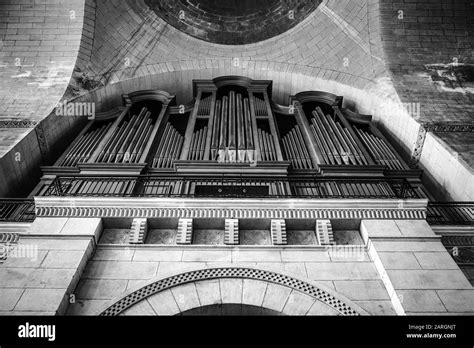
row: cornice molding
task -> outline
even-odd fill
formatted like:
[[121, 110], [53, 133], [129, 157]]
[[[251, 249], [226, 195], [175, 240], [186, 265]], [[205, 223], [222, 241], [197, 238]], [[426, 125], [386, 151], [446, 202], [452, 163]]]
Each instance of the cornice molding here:
[[102, 198], [98, 197], [84, 198], [35, 197], [36, 213], [37, 217], [101, 217], [166, 218], [224, 218], [257, 219], [261, 218], [274, 219], [412, 219], [416, 220], [426, 219], [426, 210], [427, 200], [392, 200], [388, 201], [378, 200], [277, 200], [268, 201], [253, 199], [234, 200], [230, 199], [201, 199], [149, 198]]

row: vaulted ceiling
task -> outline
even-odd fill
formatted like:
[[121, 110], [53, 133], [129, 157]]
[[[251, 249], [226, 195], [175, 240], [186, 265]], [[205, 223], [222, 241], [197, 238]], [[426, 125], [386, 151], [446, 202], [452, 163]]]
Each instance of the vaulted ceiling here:
[[303, 20], [318, 7], [322, 0], [289, 1], [285, 0], [243, 0], [239, 1], [197, 0], [164, 1], [159, 0], [145, 0], [146, 4], [161, 18], [176, 28], [192, 36], [206, 41], [220, 44], [237, 45], [258, 42], [282, 33], [295, 26]]

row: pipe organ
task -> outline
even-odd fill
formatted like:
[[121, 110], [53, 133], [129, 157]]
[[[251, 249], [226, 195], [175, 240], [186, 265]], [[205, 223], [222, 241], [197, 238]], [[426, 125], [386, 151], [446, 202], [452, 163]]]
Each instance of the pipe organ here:
[[377, 164], [383, 165], [393, 170], [404, 170], [404, 167], [400, 160], [396, 157], [395, 153], [390, 149], [386, 142], [364, 130], [354, 127], [357, 133]]
[[191, 149], [189, 153], [188, 159], [194, 161], [200, 161], [204, 160], [205, 142], [207, 135], [208, 131], [207, 127], [204, 127], [193, 133], [191, 144]]
[[275, 148], [273, 135], [259, 128], [258, 129], [258, 133], [260, 152], [260, 156], [263, 161], [276, 161], [276, 152]]
[[152, 123], [151, 114], [146, 108], [143, 108], [139, 115], [135, 115], [128, 121], [124, 121], [122, 125], [116, 129], [112, 136], [99, 155], [97, 162], [108, 163], [138, 163], [143, 152], [147, 141], [151, 133], [153, 127]]
[[322, 154], [326, 164], [339, 165], [367, 165], [368, 161], [349, 130], [341, 125], [342, 124], [332, 117], [324, 113], [318, 106], [312, 113], [311, 124], [311, 130], [314, 135], [318, 146]]
[[[261, 196], [298, 196], [311, 197], [342, 196], [371, 197], [397, 195], [399, 189], [385, 182], [346, 182], [330, 181], [319, 182], [320, 178], [342, 177], [399, 178], [407, 177], [413, 182], [419, 182], [420, 171], [411, 170], [371, 121], [371, 117], [357, 114], [342, 108], [342, 98], [324, 92], [304, 92], [291, 97], [289, 107], [276, 104], [271, 101], [271, 81], [257, 81], [236, 77], [224, 77], [211, 80], [194, 81], [195, 99], [187, 105], [178, 105], [172, 96], [162, 91], [144, 91], [124, 96], [126, 107], [106, 117], [98, 117], [88, 125], [56, 163], [51, 173], [55, 175], [67, 166], [67, 173], [115, 173], [123, 171], [129, 174], [157, 176], [146, 184], [127, 184], [127, 195], [139, 189], [149, 195], [190, 195], [251, 194]], [[89, 182], [74, 186], [75, 193], [88, 192], [100, 193], [123, 189], [124, 184], [119, 182], [95, 185]], [[275, 175], [275, 180], [247, 181], [231, 181], [233, 175], [253, 177]], [[226, 176], [226, 185], [209, 177]], [[186, 182], [186, 175], [194, 177]], [[200, 180], [200, 175], [209, 178]], [[175, 180], [169, 175], [177, 175]]]
[[314, 169], [311, 159], [300, 129], [299, 126], [296, 125], [287, 135], [282, 138], [283, 147], [285, 151], [286, 157], [291, 162], [293, 167], [297, 169]]
[[160, 140], [157, 152], [153, 160], [152, 167], [155, 168], [171, 168], [175, 160], [179, 158], [184, 141], [184, 137], [168, 122], [165, 127], [164, 135]]
[[211, 155], [211, 160], [235, 162], [244, 162], [248, 160], [252, 161], [254, 158], [255, 145], [254, 147], [254, 132], [251, 118], [249, 98], [241, 94], [231, 91], [216, 102], [214, 121], [214, 126], [212, 130]]
[[59, 166], [66, 167], [73, 167], [80, 163], [85, 163], [91, 156], [93, 152], [97, 147], [100, 140], [107, 132], [111, 128], [111, 123], [110, 123], [97, 127], [93, 130], [87, 132], [79, 137], [79, 139], [74, 143], [72, 147], [67, 153], [65, 157], [60, 161]]

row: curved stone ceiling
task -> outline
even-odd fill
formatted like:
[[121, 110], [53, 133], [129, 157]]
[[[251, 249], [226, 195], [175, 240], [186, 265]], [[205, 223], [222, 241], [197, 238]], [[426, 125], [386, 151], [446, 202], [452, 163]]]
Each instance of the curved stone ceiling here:
[[217, 0], [181, 0], [177, 1], [145, 0], [146, 4], [159, 16], [168, 23], [178, 29], [194, 37], [213, 43], [231, 45], [239, 45], [259, 42], [283, 33], [298, 24], [314, 11], [321, 4], [322, 0], [230, 0], [225, 1]]

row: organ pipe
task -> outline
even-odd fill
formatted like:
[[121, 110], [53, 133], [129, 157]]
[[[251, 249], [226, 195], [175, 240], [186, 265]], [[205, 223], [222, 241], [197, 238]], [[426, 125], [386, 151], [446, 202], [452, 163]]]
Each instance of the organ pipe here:
[[[165, 127], [162, 137], [157, 149], [155, 157], [153, 160], [152, 167], [155, 168], [172, 168], [174, 161], [178, 160], [184, 143], [184, 136], [179, 133], [172, 125], [169, 121]], [[191, 145], [193, 149], [193, 141]]]
[[228, 154], [231, 159], [235, 159], [236, 151], [236, 111], [235, 109], [236, 107], [235, 92], [231, 91], [229, 94], [229, 112], [228, 145]]
[[211, 159], [214, 160], [217, 158], [218, 151], [219, 145], [219, 134], [221, 118], [221, 102], [222, 101], [218, 100], [216, 101], [215, 114], [213, 126], [211, 142]]
[[[369, 161], [364, 154], [363, 150], [354, 138], [349, 129], [343, 126], [329, 115], [325, 115], [318, 106], [312, 113], [311, 123], [310, 127], [315, 137], [317, 145], [320, 149], [324, 161], [329, 164], [346, 165], [368, 165]], [[359, 134], [356, 129], [356, 133], [363, 139], [365, 146], [369, 148], [371, 153], [375, 152], [374, 157], [378, 163], [383, 164], [387, 163], [385, 156], [379, 156], [385, 149], [374, 140], [368, 138], [364, 135]], [[381, 147], [377, 153], [376, 147]]]
[[243, 111], [242, 102], [242, 98], [241, 94], [237, 94], [236, 108], [237, 118], [236, 116], [237, 124], [238, 154], [238, 158], [239, 162], [245, 161], [246, 155], [246, 151], [245, 128], [245, 119]]
[[267, 107], [265, 101], [256, 96], [254, 96], [254, 100], [255, 110], [256, 116], [267, 116]]
[[151, 133], [152, 125], [151, 112], [147, 111], [147, 108], [142, 108], [138, 115], [133, 115], [129, 121], [124, 121], [114, 132], [98, 156], [96, 162], [107, 163], [138, 163], [145, 147], [144, 147]]
[[[211, 130], [211, 159], [215, 160], [219, 158], [222, 159], [227, 158], [232, 162], [236, 161], [245, 162], [246, 160], [253, 161], [255, 156], [255, 141], [253, 131], [253, 125], [250, 110], [250, 102], [248, 98], [245, 98], [240, 94], [230, 90], [229, 95], [223, 96], [221, 100], [216, 101], [214, 124]], [[259, 143], [268, 142], [267, 151], [273, 151], [276, 159], [276, 152], [273, 144], [263, 134], [258, 138]], [[268, 152], [269, 159], [272, 155]]]
[[225, 151], [227, 146], [228, 138], [227, 140], [228, 134], [227, 130], [228, 124], [228, 107], [229, 105], [227, 96], [224, 96], [222, 100], [222, 110], [221, 121], [220, 134], [220, 138], [219, 151]]
[[207, 126], [193, 133], [193, 135], [191, 143], [190, 152], [188, 158], [190, 160], [204, 160], [205, 145], [207, 136], [208, 130]]
[[200, 116], [206, 116], [210, 115], [211, 107], [212, 96], [208, 96], [200, 100], [197, 114]]
[[244, 110], [245, 128], [245, 132], [246, 146], [247, 150], [255, 150], [253, 135], [252, 121], [251, 119], [250, 106], [249, 99], [245, 97], [244, 102]]
[[374, 160], [377, 164], [384, 165], [393, 170], [404, 170], [403, 164], [399, 161], [397, 157], [384, 141], [376, 136], [365, 131], [361, 129], [356, 128], [356, 131], [363, 143], [367, 148], [370, 154]]
[[300, 129], [298, 125], [297, 125], [287, 133], [282, 140], [283, 145], [287, 158], [292, 164], [296, 169], [312, 169], [313, 165], [309, 155], [308, 149], [307, 149]]
[[60, 166], [75, 166], [79, 163], [83, 163], [87, 161], [92, 155], [92, 154], [104, 136], [110, 128], [112, 124], [110, 123], [99, 128], [98, 128], [85, 134], [81, 138], [68, 153], [60, 164]]

